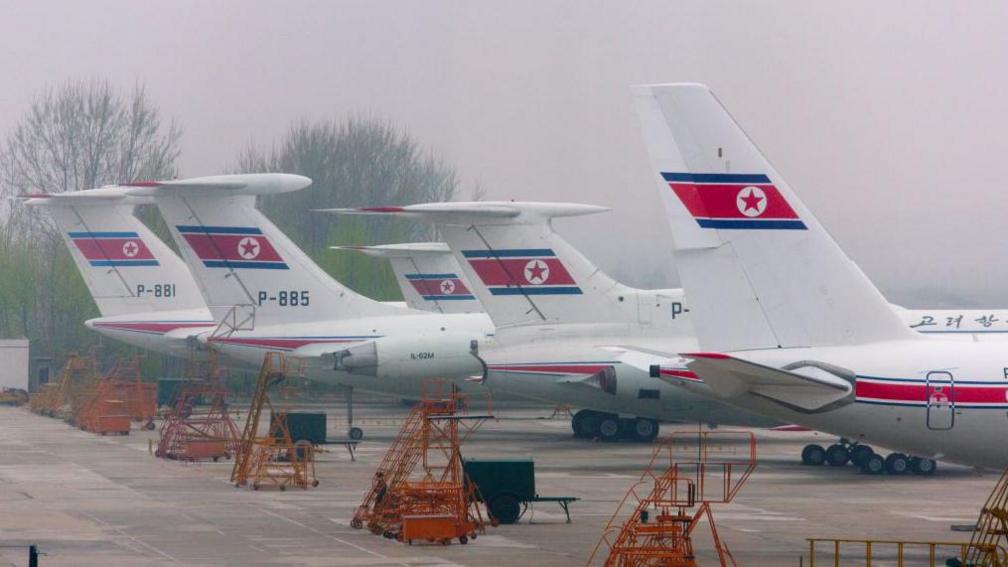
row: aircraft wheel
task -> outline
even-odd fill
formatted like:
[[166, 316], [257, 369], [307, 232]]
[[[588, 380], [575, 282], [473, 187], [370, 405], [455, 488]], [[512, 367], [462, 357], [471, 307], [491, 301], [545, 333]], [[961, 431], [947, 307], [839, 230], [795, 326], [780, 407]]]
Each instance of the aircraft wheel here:
[[886, 471], [890, 474], [897, 475], [906, 474], [910, 469], [910, 458], [901, 453], [892, 453], [886, 457], [885, 462]]
[[352, 440], [358, 441], [362, 439], [364, 434], [361, 428], [357, 427], [351, 427], [348, 432], [348, 437]]
[[605, 415], [600, 419], [598, 426], [598, 436], [604, 441], [615, 441], [620, 438], [621, 429], [619, 416], [611, 415]]
[[911, 459], [910, 465], [910, 469], [915, 475], [924, 476], [928, 476], [933, 475], [936, 469], [936, 462], [932, 459], [915, 457]]
[[646, 418], [638, 418], [633, 421], [633, 426], [632, 431], [634, 439], [639, 442], [646, 443], [652, 442], [658, 436], [659, 430], [659, 424], [657, 420]]
[[590, 439], [597, 437], [599, 434], [599, 427], [602, 416], [602, 414], [593, 411], [583, 410], [585, 412], [577, 422], [577, 430], [575, 434], [576, 437]]
[[818, 466], [823, 464], [826, 459], [826, 451], [820, 445], [814, 444], [810, 444], [803, 449], [801, 458], [803, 464], [813, 466]]
[[838, 467], [846, 465], [850, 459], [850, 453], [845, 446], [838, 444], [833, 444], [826, 450], [825, 459], [826, 463], [831, 466]]
[[868, 445], [854, 445], [850, 450], [850, 460], [852, 464], [859, 467], [863, 466], [864, 462], [874, 453], [873, 449]]
[[583, 427], [584, 419], [594, 413], [591, 410], [583, 409], [576, 412], [571, 419], [571, 425], [573, 432], [575, 438], [586, 438]]
[[876, 475], [881, 474], [885, 471], [885, 461], [880, 454], [873, 453], [873, 454], [869, 456], [861, 467], [861, 471], [866, 474]]

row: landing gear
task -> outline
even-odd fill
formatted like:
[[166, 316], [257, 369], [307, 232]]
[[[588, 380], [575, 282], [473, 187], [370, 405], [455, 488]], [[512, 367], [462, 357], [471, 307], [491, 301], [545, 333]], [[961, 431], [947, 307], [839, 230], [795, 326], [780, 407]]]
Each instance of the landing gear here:
[[915, 457], [900, 453], [892, 453], [886, 456], [876, 453], [870, 446], [858, 443], [852, 443], [845, 439], [840, 439], [839, 442], [824, 449], [821, 445], [815, 444], [806, 445], [802, 452], [802, 463], [806, 465], [815, 466], [826, 464], [836, 467], [841, 467], [849, 462], [860, 469], [862, 473], [875, 475], [885, 473], [891, 475], [902, 475], [910, 473], [917, 475], [925, 476], [933, 474], [937, 465], [933, 459]]
[[851, 464], [858, 467], [862, 467], [869, 457], [875, 453], [870, 446], [858, 444], [853, 447], [849, 450]]
[[620, 437], [621, 429], [620, 419], [616, 416], [611, 414], [603, 417], [599, 422], [599, 432], [598, 436], [604, 441], [615, 441]]
[[659, 430], [659, 424], [656, 420], [645, 418], [637, 418], [632, 420], [632, 436], [636, 441], [644, 443], [650, 443], [657, 437]]
[[805, 447], [802, 452], [802, 463], [811, 466], [818, 466], [823, 464], [826, 460], [826, 450], [819, 445], [812, 444]]
[[933, 475], [936, 469], [936, 462], [932, 459], [916, 457], [911, 459], [910, 465], [910, 469], [913, 474], [921, 476], [928, 476]]
[[846, 465], [850, 459], [850, 452], [846, 446], [839, 444], [833, 444], [826, 451], [826, 463], [831, 466], [838, 467]]
[[586, 439], [600, 439], [604, 441], [615, 441], [626, 438], [645, 443], [651, 442], [659, 435], [659, 421], [648, 418], [621, 418], [615, 414], [607, 413], [584, 409], [577, 412], [573, 415], [571, 422], [574, 437]]
[[576, 438], [592, 439], [598, 436], [598, 425], [602, 414], [589, 410], [580, 410], [572, 417], [572, 427]]
[[346, 406], [347, 424], [347, 435], [350, 440], [358, 441], [362, 439], [364, 434], [361, 428], [354, 426], [353, 419], [353, 386], [344, 386]]
[[861, 467], [861, 471], [866, 474], [877, 475], [882, 474], [885, 470], [885, 461], [881, 456], [875, 453], [870, 454]]
[[885, 458], [885, 467], [887, 473], [895, 475], [901, 475], [909, 472], [910, 466], [910, 458], [902, 453], [892, 453]]

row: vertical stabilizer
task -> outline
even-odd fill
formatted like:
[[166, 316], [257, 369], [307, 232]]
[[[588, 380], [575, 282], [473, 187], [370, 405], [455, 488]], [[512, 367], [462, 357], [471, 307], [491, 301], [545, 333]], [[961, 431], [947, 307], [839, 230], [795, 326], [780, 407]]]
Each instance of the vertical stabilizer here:
[[440, 313], [482, 313], [482, 308], [447, 244], [436, 242], [423, 242], [365, 246], [339, 246], [332, 249], [355, 251], [372, 257], [388, 259], [407, 306], [415, 309]]
[[914, 337], [870, 281], [845, 254], [727, 112], [706, 86], [691, 83], [635, 87], [634, 93], [644, 137], [671, 225], [677, 267], [691, 305], [691, 315], [703, 349], [727, 350], [855, 344]]

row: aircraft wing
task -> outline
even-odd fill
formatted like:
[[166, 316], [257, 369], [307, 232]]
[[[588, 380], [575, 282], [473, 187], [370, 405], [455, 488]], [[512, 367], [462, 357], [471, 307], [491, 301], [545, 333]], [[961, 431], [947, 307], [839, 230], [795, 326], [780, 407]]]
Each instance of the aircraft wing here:
[[854, 376], [852, 372], [833, 366], [811, 361], [803, 361], [791, 364], [782, 370], [719, 353], [693, 353], [681, 355], [690, 361], [685, 365], [708, 385], [713, 392], [722, 398], [733, 398], [746, 395], [761, 397], [803, 413], [816, 413], [853, 402], [854, 386]]

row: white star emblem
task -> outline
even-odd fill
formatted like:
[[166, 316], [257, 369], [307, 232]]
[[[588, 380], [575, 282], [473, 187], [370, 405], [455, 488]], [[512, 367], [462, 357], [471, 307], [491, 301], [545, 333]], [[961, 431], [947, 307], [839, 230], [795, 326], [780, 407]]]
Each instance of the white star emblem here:
[[252, 237], [244, 237], [239, 242], [237, 246], [238, 254], [244, 259], [254, 259], [260, 254], [261, 247], [257, 240]]
[[540, 259], [532, 259], [524, 266], [524, 274], [525, 278], [530, 284], [537, 285], [542, 284], [548, 280], [550, 271], [548, 265]]
[[740, 212], [747, 217], [758, 217], [766, 210], [767, 204], [767, 199], [765, 193], [761, 188], [754, 186], [748, 186], [743, 188], [738, 192], [736, 200], [737, 207]]
[[443, 295], [450, 295], [454, 293], [456, 286], [452, 280], [443, 280], [440, 285], [440, 290]]
[[131, 258], [136, 256], [139, 252], [139, 247], [136, 242], [131, 240], [126, 242], [122, 246], [122, 251], [125, 256]]

